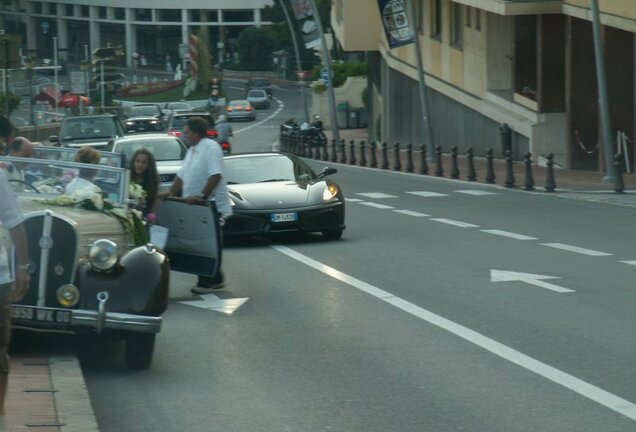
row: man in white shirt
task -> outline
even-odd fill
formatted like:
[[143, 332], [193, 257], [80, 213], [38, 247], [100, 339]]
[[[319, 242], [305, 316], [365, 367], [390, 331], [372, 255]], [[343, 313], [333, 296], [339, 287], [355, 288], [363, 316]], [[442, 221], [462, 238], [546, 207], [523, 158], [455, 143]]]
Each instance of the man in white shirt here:
[[[35, 148], [34, 144], [31, 141], [24, 137], [15, 137], [12, 142], [8, 146], [8, 151], [7, 155], [13, 157], [30, 158], [34, 156]], [[8, 179], [20, 182], [25, 182], [24, 163], [16, 163], [0, 162], [0, 167], [5, 173]], [[13, 182], [12, 184], [14, 191], [22, 191], [24, 186]]]
[[8, 230], [15, 250], [16, 267], [15, 281], [11, 271], [11, 266], [8, 258], [10, 245], [4, 244], [0, 235], [0, 426], [4, 411], [4, 401], [6, 393], [9, 361], [7, 355], [11, 332], [11, 299], [21, 299], [25, 294], [30, 282], [30, 269], [27, 247], [26, 233], [22, 224], [24, 217], [20, 209], [4, 172], [0, 169], [0, 224], [2, 228]]
[[[200, 200], [210, 200], [214, 220], [219, 236], [219, 241], [222, 241], [220, 225], [227, 217], [232, 216], [232, 209], [230, 204], [226, 181], [223, 177], [223, 154], [220, 146], [214, 141], [207, 137], [208, 126], [206, 120], [201, 117], [191, 117], [186, 123], [183, 135], [189, 148], [180, 170], [177, 174], [167, 195], [175, 195], [180, 192], [188, 203], [192, 204]], [[225, 282], [221, 267], [222, 252], [220, 251], [218, 261], [218, 272], [214, 278], [202, 275], [198, 276], [197, 287], [192, 288], [192, 292], [199, 294], [208, 293], [223, 287]]]

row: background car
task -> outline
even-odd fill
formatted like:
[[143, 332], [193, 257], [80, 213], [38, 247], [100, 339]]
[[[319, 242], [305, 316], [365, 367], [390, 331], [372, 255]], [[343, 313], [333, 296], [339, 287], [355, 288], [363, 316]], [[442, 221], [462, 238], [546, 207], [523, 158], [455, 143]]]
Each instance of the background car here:
[[248, 90], [265, 90], [269, 98], [273, 97], [272, 87], [270, 81], [266, 79], [260, 78], [252, 78], [248, 80], [247, 85]]
[[256, 114], [252, 106], [249, 101], [245, 100], [233, 100], [228, 103], [226, 107], [226, 117], [228, 121], [240, 120], [244, 120], [253, 121], [256, 119]]
[[325, 167], [320, 174], [316, 174], [306, 163], [296, 156], [280, 153], [244, 153], [224, 157], [224, 177], [227, 181], [234, 214], [227, 220], [223, 230], [225, 236], [231, 237], [235, 236], [258, 235], [279, 232], [321, 232], [325, 239], [337, 239], [341, 237], [345, 228], [345, 203], [342, 190], [337, 183], [325, 178], [337, 170]]
[[182, 136], [185, 125], [188, 119], [192, 117], [202, 117], [208, 122], [208, 132], [207, 134], [209, 138], [215, 138], [218, 134], [214, 127], [215, 123], [213, 117], [207, 112], [199, 112], [195, 111], [193, 112], [178, 112], [171, 115], [168, 121], [167, 132], [171, 135], [178, 137]]
[[130, 107], [127, 113], [126, 113], [125, 126], [127, 132], [154, 132], [164, 130], [166, 117], [159, 105], [153, 104], [141, 104]]
[[259, 108], [270, 109], [270, 102], [269, 98], [264, 90], [250, 90], [247, 94], [247, 99], [251, 104], [255, 108]]
[[116, 116], [108, 114], [102, 115], [93, 115], [69, 117], [64, 118], [60, 126], [60, 130], [59, 135], [51, 135], [48, 140], [55, 145], [65, 147], [77, 147], [90, 146], [100, 150], [106, 148], [108, 144], [118, 137], [123, 137], [125, 133], [124, 129], [120, 121]]
[[180, 138], [166, 134], [143, 134], [141, 135], [132, 135], [117, 139], [114, 143], [111, 150], [114, 153], [123, 153], [125, 157], [125, 163], [128, 167], [132, 161], [132, 157], [138, 149], [145, 148], [149, 150], [153, 155], [157, 164], [157, 168], [160, 178], [160, 191], [168, 190], [171, 185], [173, 180], [177, 173], [181, 168], [187, 149], [185, 145]]
[[[29, 181], [18, 181], [23, 186], [17, 194], [19, 203], [25, 214], [24, 226], [27, 234], [29, 261], [33, 265], [30, 290], [12, 305], [13, 328], [41, 332], [99, 336], [99, 340], [124, 340], [126, 344], [125, 358], [127, 366], [133, 369], [145, 369], [149, 367], [153, 356], [156, 333], [160, 331], [162, 322], [161, 316], [168, 306], [170, 263], [165, 254], [148, 243], [146, 228], [134, 212], [127, 211], [127, 204], [130, 198], [128, 169], [124, 167], [78, 163], [66, 160], [69, 149], [49, 147], [41, 149], [38, 157], [18, 162], [8, 157], [0, 157], [0, 161], [18, 164], [29, 176]], [[90, 174], [91, 185], [100, 187], [100, 193], [90, 189], [80, 193], [65, 194], [68, 183], [78, 176], [84, 178]], [[44, 250], [42, 238], [49, 239]]]

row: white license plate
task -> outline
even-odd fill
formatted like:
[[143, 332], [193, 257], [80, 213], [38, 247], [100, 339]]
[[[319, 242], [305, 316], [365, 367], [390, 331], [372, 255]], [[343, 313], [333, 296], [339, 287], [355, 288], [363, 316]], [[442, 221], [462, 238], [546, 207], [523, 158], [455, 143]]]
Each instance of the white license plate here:
[[41, 322], [46, 322], [62, 324], [68, 324], [71, 322], [72, 312], [69, 310], [65, 310], [41, 308], [37, 308], [12, 305], [12, 318], [14, 319], [27, 320]]
[[289, 213], [273, 213], [271, 216], [271, 222], [275, 223], [284, 222], [293, 222], [297, 221], [297, 214], [296, 212], [293, 212]]

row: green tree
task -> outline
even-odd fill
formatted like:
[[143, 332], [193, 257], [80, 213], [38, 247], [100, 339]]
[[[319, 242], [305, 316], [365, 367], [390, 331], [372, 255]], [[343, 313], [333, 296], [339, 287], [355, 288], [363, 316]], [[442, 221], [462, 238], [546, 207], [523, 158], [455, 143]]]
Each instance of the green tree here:
[[0, 112], [4, 113], [9, 117], [13, 111], [19, 106], [21, 101], [20, 97], [11, 92], [4, 93], [0, 91]]
[[241, 32], [238, 39], [238, 45], [239, 61], [241, 69], [249, 71], [263, 70], [267, 70], [271, 68], [271, 56], [274, 46], [274, 38], [271, 32], [266, 29], [250, 27]]
[[212, 74], [211, 71], [211, 65], [210, 46], [208, 32], [206, 27], [202, 27], [197, 31], [196, 35], [198, 39], [198, 46], [197, 51], [198, 57], [197, 59], [198, 73], [197, 80], [198, 78], [197, 88], [207, 88], [210, 79]]

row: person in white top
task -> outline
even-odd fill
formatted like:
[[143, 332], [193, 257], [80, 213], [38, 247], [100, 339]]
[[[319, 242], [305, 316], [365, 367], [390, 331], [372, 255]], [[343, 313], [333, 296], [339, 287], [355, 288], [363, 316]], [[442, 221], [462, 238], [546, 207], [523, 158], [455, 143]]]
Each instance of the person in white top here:
[[3, 239], [0, 235], [0, 429], [4, 414], [4, 401], [6, 393], [9, 362], [7, 355], [11, 332], [11, 300], [19, 300], [25, 295], [30, 283], [31, 266], [28, 259], [26, 234], [23, 226], [24, 216], [19, 208], [4, 171], [0, 170], [0, 226], [8, 231], [15, 251], [16, 263], [15, 281], [11, 269], [8, 252], [11, 245], [3, 243]]
[[[217, 232], [221, 232], [220, 227], [224, 220], [233, 215], [225, 179], [223, 177], [223, 155], [221, 147], [217, 142], [207, 138], [208, 125], [205, 119], [201, 117], [191, 117], [186, 123], [183, 134], [189, 149], [167, 195], [181, 195], [188, 203], [192, 204], [200, 200], [210, 200], [214, 220], [217, 225]], [[221, 267], [222, 252], [218, 260], [218, 271], [216, 277], [212, 278], [199, 274], [197, 286], [191, 290], [198, 294], [207, 293], [222, 288], [225, 284], [225, 279]], [[222, 241], [222, 235], [219, 235], [219, 241]]]
[[[101, 193], [101, 188], [92, 182], [99, 170], [98, 169], [82, 168], [79, 171], [79, 175], [66, 185], [65, 192], [66, 195], [70, 195], [79, 190], [90, 192]], [[88, 146], [85, 146], [76, 153], [75, 160], [77, 162], [91, 164], [99, 164], [101, 157], [100, 151]]]

